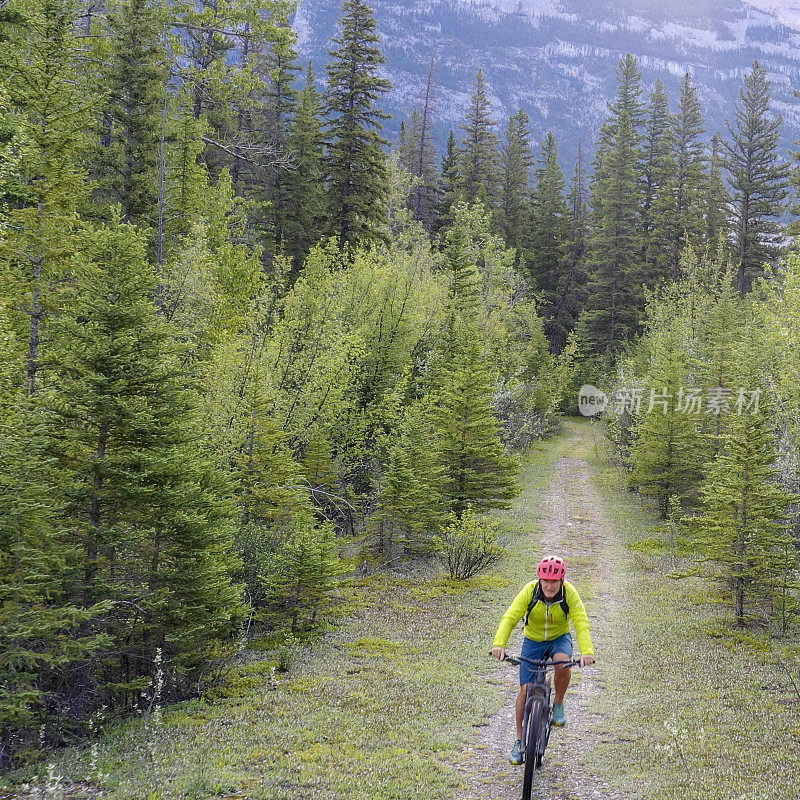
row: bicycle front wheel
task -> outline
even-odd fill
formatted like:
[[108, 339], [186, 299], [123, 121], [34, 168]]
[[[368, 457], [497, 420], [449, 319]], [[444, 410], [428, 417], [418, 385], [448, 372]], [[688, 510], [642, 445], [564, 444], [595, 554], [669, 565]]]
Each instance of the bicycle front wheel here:
[[540, 739], [542, 735], [545, 715], [544, 702], [540, 696], [532, 699], [529, 707], [526, 734], [524, 745], [524, 760], [525, 764], [524, 773], [522, 800], [530, 800], [532, 791], [534, 773], [540, 762]]

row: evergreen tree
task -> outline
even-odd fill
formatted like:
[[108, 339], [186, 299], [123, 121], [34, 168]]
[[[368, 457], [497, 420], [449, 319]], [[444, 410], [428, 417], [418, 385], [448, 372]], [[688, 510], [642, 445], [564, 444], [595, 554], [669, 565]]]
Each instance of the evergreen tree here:
[[439, 387], [434, 396], [433, 423], [435, 427], [444, 474], [442, 491], [449, 511], [460, 518], [469, 505], [478, 511], [507, 507], [517, 491], [514, 479], [517, 464], [505, 454], [500, 437], [500, 427], [492, 407], [492, 390], [491, 379], [475, 328], [464, 316], [454, 310], [452, 324], [455, 337], [452, 353], [439, 379]]
[[294, 87], [301, 68], [298, 62], [298, 53], [295, 48], [296, 35], [282, 13], [278, 18], [273, 38], [267, 51], [260, 60], [259, 69], [264, 70], [266, 90], [263, 107], [264, 127], [276, 153], [275, 162], [266, 169], [266, 196], [270, 204], [267, 222], [270, 237], [276, 249], [285, 249], [286, 241], [285, 221], [287, 216], [292, 175], [283, 160], [289, 149], [288, 141], [293, 118], [297, 112], [298, 92]]
[[668, 248], [664, 235], [665, 217], [670, 211], [672, 188], [670, 184], [675, 171], [673, 147], [674, 143], [671, 133], [671, 115], [668, 108], [668, 100], [663, 83], [657, 80], [651, 93], [645, 135], [643, 165], [643, 180], [642, 228], [644, 235], [642, 253], [648, 283], [653, 283], [671, 276]]
[[430, 404], [421, 399], [406, 409], [400, 429], [389, 447], [379, 495], [379, 510], [374, 521], [378, 531], [380, 550], [390, 559], [399, 547], [418, 554], [430, 554], [433, 547], [433, 537], [444, 522], [444, 499], [442, 494], [443, 468], [440, 460]]
[[325, 219], [323, 134], [321, 128], [321, 101], [316, 90], [313, 66], [309, 61], [305, 85], [300, 95], [296, 114], [289, 134], [288, 145], [293, 163], [287, 182], [287, 201], [285, 206], [284, 233], [284, 246], [286, 253], [292, 258], [295, 275], [311, 247], [319, 238]]
[[709, 171], [705, 178], [703, 189], [702, 198], [704, 225], [703, 230], [704, 236], [703, 241], [705, 246], [714, 252], [721, 246], [723, 258], [728, 256], [730, 250], [731, 221], [731, 199], [723, 178], [724, 160], [723, 150], [724, 146], [720, 136], [716, 134], [712, 137], [710, 149]]
[[407, 124], [401, 124], [401, 134], [398, 140], [398, 149], [400, 166], [416, 179], [409, 194], [407, 204], [415, 219], [423, 223], [428, 231], [433, 222], [438, 177], [435, 150], [429, 128], [430, 122], [425, 120], [424, 111], [414, 109]]
[[328, 76], [327, 111], [330, 117], [328, 133], [330, 142], [328, 156], [330, 219], [340, 245], [379, 240], [385, 237], [381, 227], [385, 224], [385, 201], [387, 194], [387, 170], [383, 148], [386, 142], [380, 135], [381, 123], [388, 116], [375, 107], [375, 103], [390, 89], [390, 83], [381, 77], [378, 70], [385, 60], [378, 47], [379, 35], [372, 9], [362, 0], [343, 0], [340, 35], [332, 40], [336, 47], [329, 52], [331, 60], [326, 68]]
[[40, 369], [46, 350], [46, 319], [59, 312], [72, 282], [82, 269], [75, 247], [76, 209], [86, 196], [86, 179], [79, 162], [87, 147], [93, 99], [78, 59], [80, 45], [75, 34], [76, 7], [72, 2], [23, 0], [14, 5], [18, 24], [7, 25], [8, 38], [0, 50], [0, 70], [5, 75], [9, 101], [14, 109], [18, 136], [25, 144], [25, 158], [20, 170], [16, 207], [7, 212], [8, 234], [0, 239], [0, 261], [7, 293], [13, 295], [14, 326], [25, 327], [28, 344], [25, 369], [29, 395], [41, 388]]
[[519, 259], [525, 246], [529, 239], [528, 226], [530, 217], [531, 175], [535, 160], [532, 149], [528, 114], [521, 108], [516, 114], [510, 117], [506, 131], [506, 140], [502, 152], [502, 198], [500, 222], [507, 243], [517, 249]]
[[555, 347], [560, 337], [558, 324], [555, 320], [557, 315], [561, 291], [567, 279], [566, 259], [570, 230], [569, 214], [565, 198], [565, 181], [558, 159], [558, 149], [554, 134], [549, 132], [543, 145], [536, 174], [537, 181], [532, 196], [531, 243], [527, 266], [532, 284], [540, 295], [542, 315], [545, 321], [545, 328], [551, 346]]
[[617, 98], [610, 105], [611, 116], [603, 125], [592, 184], [593, 228], [588, 255], [589, 279], [586, 325], [594, 353], [617, 353], [629, 338], [640, 331], [643, 301], [642, 288], [644, 280], [639, 263], [641, 190], [643, 185], [641, 162], [641, 124], [644, 112], [641, 102], [641, 75], [636, 59], [629, 55], [621, 61], [617, 71], [619, 86]]
[[449, 226], [452, 222], [451, 210], [458, 197], [458, 187], [461, 183], [458, 159], [458, 147], [454, 132], [450, 130], [446, 146], [446, 150], [442, 160], [440, 178], [438, 187], [436, 209], [436, 217], [434, 229], [438, 231]]
[[663, 181], [653, 203], [653, 221], [651, 237], [654, 260], [653, 279], [677, 280], [680, 276], [681, 255], [687, 243], [696, 247], [703, 243], [705, 168], [705, 144], [700, 138], [704, 132], [701, 106], [690, 77], [686, 75], [681, 84], [678, 111], [670, 117], [667, 154], [662, 160]]
[[783, 213], [788, 195], [788, 166], [782, 163], [777, 150], [782, 116], [772, 117], [769, 110], [770, 96], [770, 83], [765, 69], [755, 60], [752, 70], [745, 77], [745, 86], [740, 92], [740, 103], [735, 108], [735, 124], [727, 123], [731, 141], [725, 141], [726, 161], [732, 192], [732, 204], [735, 221], [735, 247], [738, 270], [737, 287], [741, 293], [749, 292], [754, 280], [764, 275], [764, 264], [773, 262], [780, 251], [781, 234], [778, 221]]
[[69, 722], [48, 719], [48, 711], [64, 702], [57, 690], [70, 685], [69, 671], [100, 648], [108, 648], [109, 640], [94, 630], [93, 620], [111, 610], [103, 604], [85, 606], [66, 597], [76, 563], [81, 562], [77, 544], [60, 517], [59, 501], [54, 489], [58, 482], [58, 474], [47, 452], [40, 410], [23, 401], [14, 413], [0, 417], [0, 439], [3, 443], [3, 458], [0, 464], [0, 653], [0, 770], [10, 767], [18, 750], [37, 745], [33, 733], [47, 722], [55, 740]]
[[629, 338], [640, 330], [643, 277], [638, 267], [638, 250], [639, 188], [641, 184], [636, 166], [638, 160], [637, 135], [627, 111], [618, 117], [614, 139], [600, 159], [594, 176], [592, 195], [594, 225], [590, 241], [588, 258], [589, 276], [587, 324], [594, 352], [617, 352]]
[[106, 79], [109, 100], [101, 120], [100, 140], [94, 169], [101, 198], [121, 205], [124, 219], [154, 229], [157, 223], [160, 148], [167, 87], [168, 68], [164, 32], [167, 21], [162, 6], [149, 0], [123, 0], [109, 8], [108, 21], [110, 32], [110, 67]]
[[499, 140], [495, 132], [496, 122], [491, 119], [486, 83], [482, 70], [478, 70], [465, 122], [462, 128], [464, 135], [459, 154], [459, 186], [461, 198], [470, 203], [481, 202], [490, 208], [494, 207], [499, 195]]
[[96, 266], [78, 295], [71, 315], [57, 319], [59, 391], [52, 396], [50, 446], [63, 473], [66, 498], [64, 514], [73, 538], [83, 549], [78, 587], [83, 604], [112, 601], [115, 609], [98, 628], [114, 640], [99, 665], [86, 663], [83, 689], [99, 701], [107, 690], [109, 705], [129, 709], [136, 702], [158, 648], [177, 686], [209, 659], [222, 652], [242, 617], [239, 590], [231, 584], [232, 511], [225, 482], [198, 445], [196, 402], [188, 388], [169, 329], [159, 316], [152, 300], [156, 277], [145, 259], [142, 237], [132, 227], [114, 223], [93, 233], [85, 245], [86, 256]]
[[683, 393], [690, 380], [689, 343], [680, 299], [669, 293], [659, 301], [650, 302], [648, 318], [648, 343], [649, 363], [645, 383], [644, 409], [636, 421], [631, 457], [633, 468], [629, 481], [645, 494], [655, 498], [662, 518], [666, 518], [671, 497], [686, 495], [700, 480], [701, 466], [696, 427], [696, 414], [685, 401]]
[[[790, 575], [796, 574], [797, 554], [787, 520], [789, 503], [798, 501], [775, 481], [776, 441], [769, 419], [770, 413], [762, 397], [757, 408], [744, 406], [737, 412], [732, 408], [722, 436], [722, 448], [707, 469], [706, 478], [701, 490], [701, 515], [688, 519], [696, 545], [711, 564], [711, 574], [731, 590], [736, 623], [741, 626], [754, 619], [764, 619], [757, 602], [766, 600], [772, 607], [785, 606], [787, 598], [794, 605]], [[743, 390], [752, 391], [760, 387], [758, 379], [764, 349], [756, 325], [751, 326], [736, 349], [738, 382]]]
[[669, 258], [673, 277], [679, 276], [681, 255], [687, 241], [695, 246], [702, 243], [703, 208], [702, 201], [706, 155], [706, 146], [701, 138], [704, 132], [702, 109], [696, 88], [687, 72], [681, 83], [677, 112], [672, 118], [672, 135], [675, 151], [675, 169], [672, 174], [671, 189], [673, 224], [669, 233]]
[[569, 335], [574, 329], [585, 301], [586, 267], [589, 233], [589, 214], [587, 198], [585, 167], [581, 142], [579, 141], [575, 168], [571, 181], [570, 190], [567, 200], [569, 211], [570, 231], [565, 253], [563, 277], [557, 289], [558, 300], [550, 323], [550, 340], [555, 353], [561, 353], [566, 345]]

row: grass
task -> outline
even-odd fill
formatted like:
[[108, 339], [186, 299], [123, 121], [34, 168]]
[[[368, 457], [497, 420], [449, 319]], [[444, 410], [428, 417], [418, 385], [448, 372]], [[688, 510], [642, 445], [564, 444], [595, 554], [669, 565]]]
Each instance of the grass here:
[[796, 797], [800, 783], [800, 702], [763, 636], [734, 630], [729, 600], [699, 578], [671, 579], [675, 567], [685, 566], [685, 559], [672, 553], [665, 524], [658, 521], [654, 510], [625, 489], [623, 476], [602, 451], [592, 455], [595, 484], [602, 495], [607, 515], [622, 538], [613, 566], [624, 588], [629, 618], [616, 637], [619, 657], [608, 660], [605, 671], [608, 690], [594, 701], [594, 710], [605, 717], [603, 741], [588, 757], [594, 769], [611, 784], [653, 800], [751, 800]]
[[520, 575], [532, 575], [540, 553], [530, 537], [539, 538], [540, 490], [551, 479], [553, 464], [569, 445], [569, 436], [561, 435], [529, 454], [522, 479], [523, 491], [511, 510], [498, 514], [510, 553], [491, 573], [462, 582], [439, 577], [405, 578], [379, 574], [356, 581], [342, 592], [349, 614], [315, 643], [295, 649], [295, 661], [284, 675], [277, 670], [270, 639], [257, 641], [244, 666], [232, 669], [225, 684], [214, 693], [213, 702], [195, 701], [165, 708], [154, 720], [132, 720], [109, 728], [94, 746], [55, 753], [51, 763], [15, 775], [17, 797], [24, 796], [18, 782], [28, 781], [41, 787], [60, 778], [57, 797], [83, 798], [101, 796], [115, 800], [199, 800], [240, 797], [256, 800], [299, 800], [317, 793], [329, 800], [386, 800], [423, 795], [431, 800], [450, 798], [464, 782], [457, 769], [463, 748], [473, 740], [472, 727], [484, 721], [502, 702], [501, 682], [486, 681], [480, 676], [509, 667], [489, 661], [488, 653], [501, 612], [521, 587]]

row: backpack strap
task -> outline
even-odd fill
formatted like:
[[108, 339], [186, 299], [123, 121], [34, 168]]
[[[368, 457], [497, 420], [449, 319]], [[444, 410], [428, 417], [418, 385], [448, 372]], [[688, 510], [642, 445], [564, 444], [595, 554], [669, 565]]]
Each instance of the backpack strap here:
[[[539, 581], [537, 580], [534, 586], [532, 597], [528, 605], [524, 619], [524, 627], [527, 627], [530, 613], [535, 604], [541, 599], [543, 598], [539, 596], [540, 589], [539, 586]], [[559, 604], [567, 619], [569, 618], [570, 608], [566, 598], [563, 583], [561, 588], [562, 598]]]

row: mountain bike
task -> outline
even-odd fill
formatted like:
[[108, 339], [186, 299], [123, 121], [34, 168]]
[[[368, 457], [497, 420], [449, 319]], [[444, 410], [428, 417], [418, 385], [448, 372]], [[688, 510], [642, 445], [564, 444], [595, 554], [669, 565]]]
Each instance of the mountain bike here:
[[528, 684], [523, 720], [521, 745], [524, 767], [522, 800], [530, 800], [535, 769], [540, 769], [552, 726], [552, 716], [553, 712], [551, 700], [552, 690], [549, 671], [557, 669], [580, 666], [580, 661], [554, 662], [550, 660], [529, 659], [523, 656], [512, 656], [507, 654], [504, 661], [518, 667], [522, 660], [535, 668], [535, 681]]

